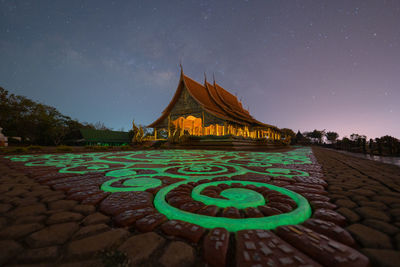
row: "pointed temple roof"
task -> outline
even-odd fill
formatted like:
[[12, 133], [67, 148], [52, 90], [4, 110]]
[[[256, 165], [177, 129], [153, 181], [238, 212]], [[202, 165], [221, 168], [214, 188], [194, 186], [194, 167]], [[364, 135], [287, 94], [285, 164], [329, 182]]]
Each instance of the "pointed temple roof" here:
[[160, 123], [167, 117], [178, 100], [184, 88], [186, 87], [189, 93], [194, 99], [197, 102], [208, 112], [221, 119], [241, 125], [256, 127], [265, 127], [278, 129], [274, 126], [265, 124], [254, 119], [246, 109], [244, 109], [241, 103], [237, 98], [215, 82], [214, 80], [213, 84], [208, 83], [206, 77], [203, 85], [184, 75], [182, 69], [181, 72], [179, 85], [172, 99], [159, 118], [147, 127], [156, 127], [156, 125]]

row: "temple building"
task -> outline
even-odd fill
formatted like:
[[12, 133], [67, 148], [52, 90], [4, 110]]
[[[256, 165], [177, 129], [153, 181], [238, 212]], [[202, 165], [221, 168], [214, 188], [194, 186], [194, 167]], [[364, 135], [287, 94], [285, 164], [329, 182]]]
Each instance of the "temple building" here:
[[277, 140], [281, 139], [281, 132], [277, 127], [267, 124], [258, 121], [251, 116], [248, 110], [244, 109], [240, 101], [233, 95], [219, 85], [214, 80], [213, 85], [205, 80], [203, 85], [186, 76], [181, 68], [180, 80], [176, 91], [172, 99], [159, 118], [147, 127], [154, 128], [155, 139], [161, 139], [160, 131], [167, 133], [168, 137], [174, 134], [178, 131], [181, 135], [185, 133], [195, 136], [222, 136], [227, 135], [236, 136], [240, 136], [253, 139], [264, 139]]

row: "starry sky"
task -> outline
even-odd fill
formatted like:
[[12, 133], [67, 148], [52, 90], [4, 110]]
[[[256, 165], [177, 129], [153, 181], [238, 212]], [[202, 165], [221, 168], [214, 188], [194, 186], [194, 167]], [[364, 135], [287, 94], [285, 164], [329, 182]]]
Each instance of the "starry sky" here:
[[137, 123], [146, 125], [157, 119], [172, 97], [178, 85], [181, 61], [185, 75], [203, 83], [205, 72], [210, 82], [214, 72], [217, 83], [239, 97], [255, 118], [266, 123], [302, 131], [317, 129], [338, 132], [341, 137], [356, 133], [372, 138], [388, 134], [400, 139], [400, 1], [370, 0], [334, 0], [296, 1], [292, 0], [204, 1], [197, 0], [123, 1], [60, 1], [56, 0], [22, 1], [0, 0], [0, 85], [10, 92], [53, 106], [66, 115], [79, 120], [92, 123], [100, 121], [115, 130], [130, 129], [132, 118]]

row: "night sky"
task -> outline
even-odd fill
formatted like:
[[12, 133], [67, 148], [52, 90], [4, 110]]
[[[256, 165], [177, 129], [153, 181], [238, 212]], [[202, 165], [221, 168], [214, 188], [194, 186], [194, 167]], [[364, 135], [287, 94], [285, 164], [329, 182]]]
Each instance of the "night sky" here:
[[129, 130], [133, 117], [137, 123], [146, 125], [157, 119], [174, 94], [179, 80], [179, 63], [182, 62], [185, 74], [202, 83], [206, 72], [209, 82], [215, 72], [216, 81], [227, 90], [237, 95], [255, 118], [263, 122], [302, 131], [317, 129], [338, 132], [341, 138], [356, 132], [373, 138], [388, 134], [400, 139], [400, 1], [369, 0], [289, 1], [278, 0], [274, 1], [165, 1], [7, 1], [1, 0], [0, 5], [0, 85], [9, 91], [55, 107], [64, 114], [79, 120], [94, 123], [99, 120], [115, 130]]

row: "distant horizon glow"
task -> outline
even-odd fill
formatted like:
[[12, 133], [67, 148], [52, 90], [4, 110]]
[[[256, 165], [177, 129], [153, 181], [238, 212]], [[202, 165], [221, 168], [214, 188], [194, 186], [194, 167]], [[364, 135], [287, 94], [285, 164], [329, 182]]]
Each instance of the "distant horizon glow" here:
[[338, 132], [341, 138], [355, 133], [372, 138], [388, 135], [400, 138], [400, 33], [395, 25], [400, 25], [400, 1], [386, 2], [369, 0], [343, 1], [320, 1], [313, 3], [306, 1], [183, 1], [123, 1], [119, 2], [97, 1], [73, 1], [63, 2], [44, 0], [37, 3], [26, 1], [0, 1], [0, 86], [12, 93], [55, 107], [62, 113], [82, 122], [95, 123], [99, 121], [116, 130], [130, 130], [133, 118], [137, 124], [147, 125], [156, 120], [172, 98], [179, 81], [179, 62], [183, 65], [185, 74], [203, 84], [205, 72], [210, 82], [214, 73], [217, 83], [236, 96], [256, 119], [268, 124], [303, 132], [315, 129]]

